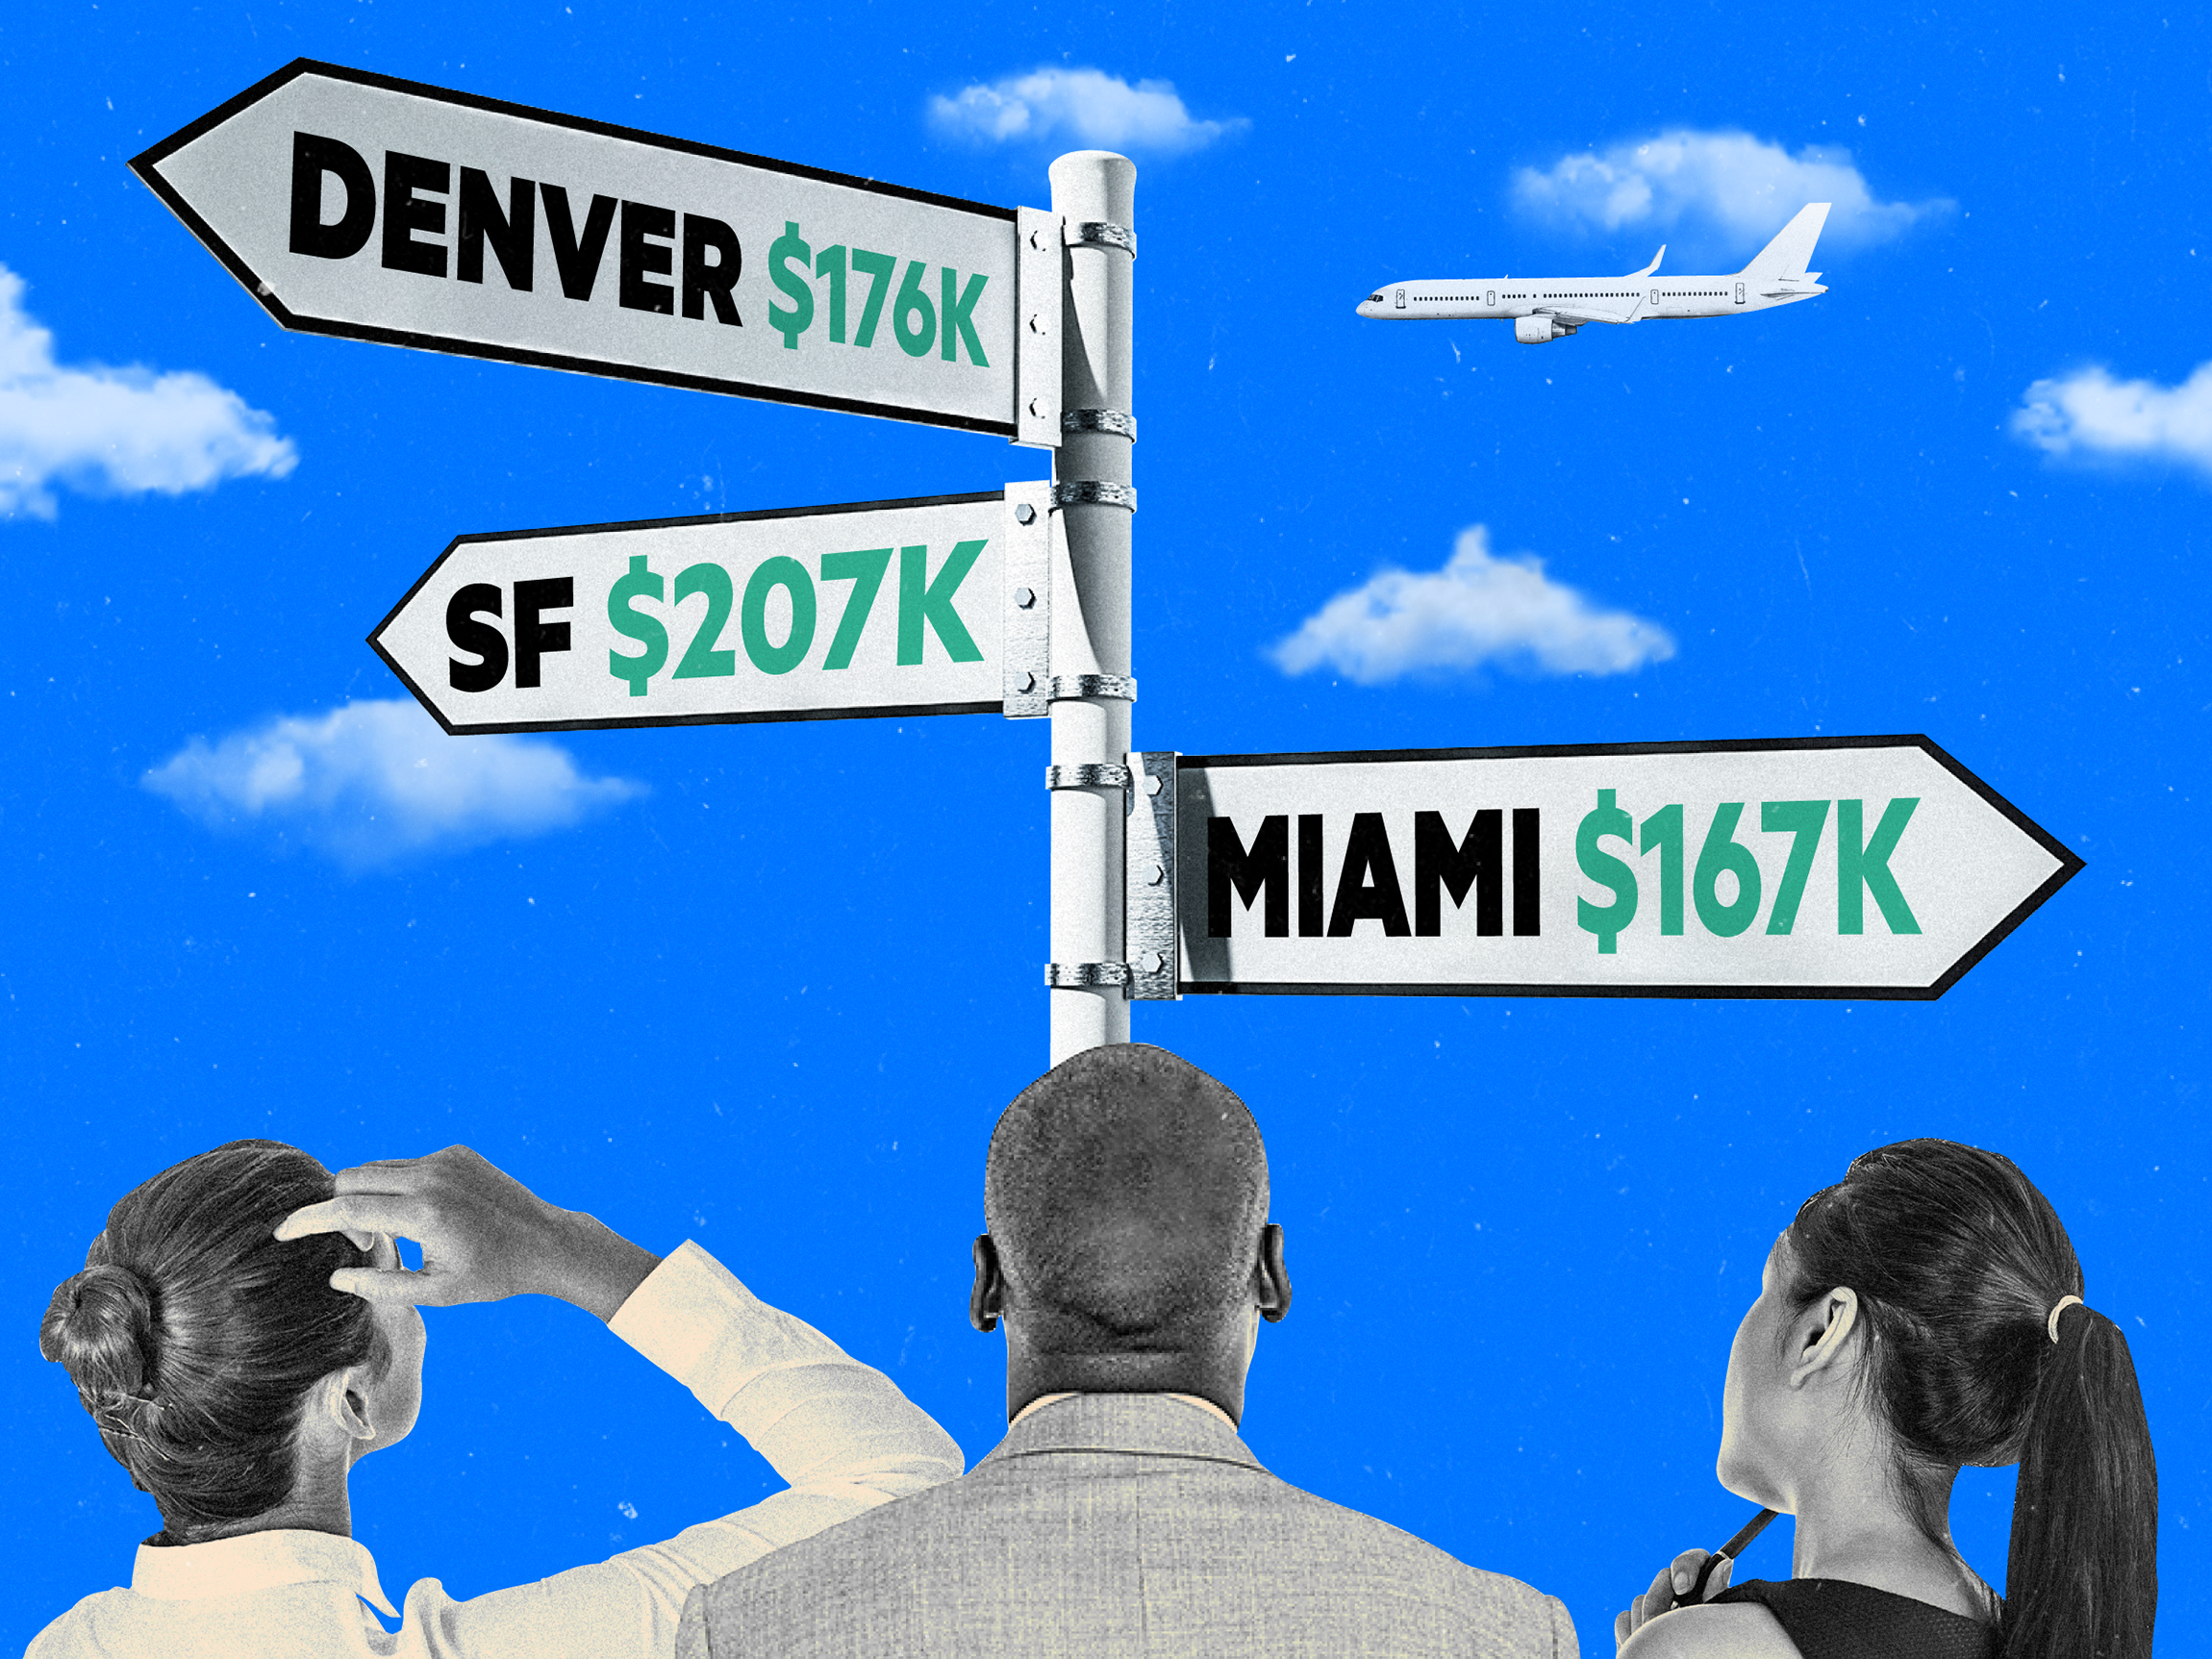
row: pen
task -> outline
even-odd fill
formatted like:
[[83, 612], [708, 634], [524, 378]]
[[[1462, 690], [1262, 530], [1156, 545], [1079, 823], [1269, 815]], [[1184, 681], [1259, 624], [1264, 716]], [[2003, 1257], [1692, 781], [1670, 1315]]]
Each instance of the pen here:
[[1690, 1589], [1674, 1597], [1669, 1610], [1698, 1604], [1710, 1574], [1721, 1561], [1734, 1559], [1776, 1516], [1778, 1511], [1763, 1507], [1744, 1527], [1702, 1563]]

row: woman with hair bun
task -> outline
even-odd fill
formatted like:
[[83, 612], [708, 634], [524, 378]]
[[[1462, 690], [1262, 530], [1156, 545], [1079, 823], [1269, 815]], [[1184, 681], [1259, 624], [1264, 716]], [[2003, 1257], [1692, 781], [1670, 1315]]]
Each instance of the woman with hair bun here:
[[284, 1246], [273, 1236], [276, 1223], [291, 1211], [334, 1195], [331, 1174], [308, 1154], [276, 1143], [239, 1141], [187, 1161], [150, 1179], [116, 1204], [80, 1271], [57, 1289], [40, 1326], [40, 1352], [66, 1369], [109, 1449], [161, 1510], [164, 1546], [207, 1542], [252, 1521], [267, 1530], [284, 1512], [328, 1508], [327, 1470], [303, 1465], [294, 1439], [325, 1437], [324, 1421], [339, 1414], [372, 1431], [356, 1455], [400, 1440], [414, 1424], [424, 1339], [420, 1314], [406, 1304], [375, 1304], [330, 1288], [335, 1271], [395, 1265], [390, 1241], [325, 1234]]
[[[2008, 1159], [1951, 1142], [1916, 1139], [1862, 1154], [1840, 1183], [1810, 1197], [1768, 1255], [1759, 1296], [1741, 1323], [1728, 1360], [1718, 1475], [1730, 1492], [1797, 1519], [1792, 1578], [1727, 1587], [1729, 1562], [1718, 1562], [1701, 1604], [1667, 1611], [1691, 1591], [1706, 1552], [1686, 1551], [1615, 1622], [1622, 1659], [2150, 1659], [2155, 1606], [2156, 1472], [2140, 1394], [2124, 1335], [2086, 1302], [2082, 1275], [2064, 1229], [2045, 1197]], [[1948, 1526], [1950, 1488], [1961, 1467], [2020, 1465], [2001, 1600], [1956, 1551]]]
[[[65, 1367], [109, 1449], [160, 1509], [163, 1529], [139, 1546], [130, 1587], [90, 1595], [33, 1642], [27, 1659], [289, 1659], [309, 1654], [655, 1659], [671, 1653], [685, 1595], [780, 1546], [961, 1472], [959, 1448], [888, 1380], [797, 1320], [763, 1305], [695, 1243], [660, 1259], [581, 1213], [551, 1207], [466, 1147], [330, 1173], [305, 1152], [271, 1141], [222, 1145], [157, 1174], [117, 1202], [80, 1270], [57, 1289], [40, 1326], [40, 1352]], [[384, 1597], [369, 1552], [352, 1538], [347, 1476], [353, 1462], [406, 1436], [420, 1407], [424, 1306], [487, 1301], [528, 1293], [552, 1295], [590, 1311], [679, 1381], [766, 1456], [792, 1488], [666, 1541], [516, 1588], [456, 1601], [435, 1578], [416, 1582], [398, 1614]], [[423, 1267], [403, 1271], [392, 1240], [419, 1242]], [[369, 1606], [401, 1622], [390, 1632]]]

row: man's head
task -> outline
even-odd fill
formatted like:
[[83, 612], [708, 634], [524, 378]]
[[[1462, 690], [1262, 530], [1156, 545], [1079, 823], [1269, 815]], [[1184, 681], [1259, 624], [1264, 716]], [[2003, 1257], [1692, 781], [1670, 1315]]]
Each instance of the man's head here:
[[988, 1331], [1003, 1313], [1009, 1326], [1010, 1411], [1043, 1394], [1066, 1391], [1180, 1392], [1201, 1395], [1238, 1416], [1254, 1314], [1278, 1320], [1291, 1299], [1278, 1228], [1267, 1224], [1269, 1187], [1264, 1146], [1248, 1111], [1223, 1085], [1172, 1054], [1150, 1046], [1122, 1044], [1090, 1049], [1063, 1063], [1018, 1096], [995, 1128], [986, 1166], [986, 1235], [977, 1241], [973, 1320]]

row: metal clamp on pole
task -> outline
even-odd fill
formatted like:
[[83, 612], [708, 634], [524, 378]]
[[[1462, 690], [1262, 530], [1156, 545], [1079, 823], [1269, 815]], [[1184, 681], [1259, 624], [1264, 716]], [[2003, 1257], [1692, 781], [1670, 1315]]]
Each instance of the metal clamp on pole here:
[[1055, 507], [1090, 504], [1125, 508], [1133, 514], [1137, 509], [1137, 492], [1134, 486], [1106, 480], [1078, 479], [1053, 482], [1052, 498]]
[[1068, 243], [1071, 246], [1089, 245], [1118, 248], [1135, 258], [1137, 251], [1137, 239], [1132, 230], [1119, 224], [1106, 221], [1081, 221], [1068, 225], [1067, 233]]
[[1137, 698], [1138, 685], [1133, 677], [1107, 674], [1088, 675], [1051, 676], [1045, 683], [1045, 694], [1049, 701], [1067, 701], [1092, 698], [1112, 699], [1133, 703]]
[[1137, 438], [1137, 424], [1134, 415], [1119, 410], [1091, 408], [1066, 410], [1060, 416], [1060, 428], [1063, 433], [1095, 432], [1121, 437], [1134, 443]]
[[1132, 774], [1128, 766], [1086, 763], [1067, 766], [1053, 765], [1046, 767], [1045, 786], [1047, 790], [1093, 788], [1112, 788], [1125, 791], [1131, 786]]
[[1119, 962], [1093, 962], [1090, 963], [1048, 963], [1044, 965], [1044, 983], [1050, 989], [1091, 989], [1102, 987], [1125, 987], [1131, 983], [1131, 965]]

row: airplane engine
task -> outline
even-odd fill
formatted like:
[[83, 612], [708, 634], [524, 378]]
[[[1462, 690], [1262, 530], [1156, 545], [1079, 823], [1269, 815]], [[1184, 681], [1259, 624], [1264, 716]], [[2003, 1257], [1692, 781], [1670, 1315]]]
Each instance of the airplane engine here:
[[1515, 320], [1515, 338], [1519, 343], [1545, 343], [1561, 337], [1564, 333], [1550, 316], [1521, 316]]

